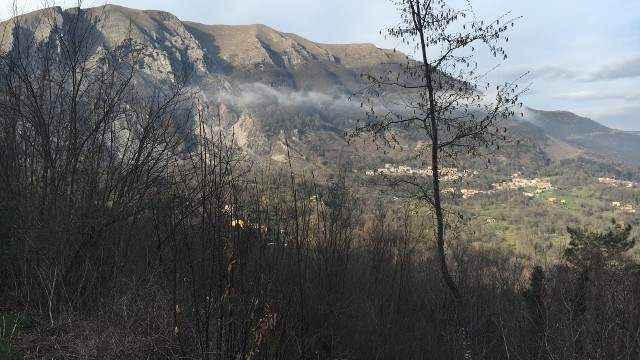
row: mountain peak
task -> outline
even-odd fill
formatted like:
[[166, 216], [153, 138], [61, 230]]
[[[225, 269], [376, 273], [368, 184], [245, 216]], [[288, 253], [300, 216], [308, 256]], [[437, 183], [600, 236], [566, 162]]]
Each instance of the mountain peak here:
[[[251, 128], [262, 122], [272, 121], [270, 132], [280, 131], [283, 122], [299, 121], [298, 127], [303, 133], [308, 120], [317, 128], [329, 129], [335, 135], [341, 136], [352, 120], [364, 116], [357, 103], [348, 102], [345, 95], [352, 95], [368, 85], [360, 74], [383, 74], [394, 68], [392, 64], [404, 64], [408, 60], [405, 54], [366, 43], [356, 44], [327, 44], [317, 43], [295, 34], [281, 32], [262, 24], [236, 25], [209, 25], [181, 20], [169, 12], [154, 10], [138, 10], [115, 5], [105, 5], [80, 11], [76, 8], [64, 10], [58, 7], [40, 10], [0, 24], [0, 31], [17, 36], [25, 36], [36, 41], [59, 41], [50, 36], [54, 24], [63, 28], [73, 23], [74, 16], [88, 26], [93, 24], [93, 19], [98, 18], [95, 52], [99, 55], [101, 49], [113, 49], [124, 44], [131, 44], [131, 52], [136, 54], [135, 64], [148, 79], [147, 84], [157, 83], [161, 80], [173, 80], [186, 73], [190, 74], [189, 83], [204, 99], [211, 99], [211, 105], [225, 105], [230, 110], [228, 124], [232, 125], [243, 119], [236, 128], [255, 138], [260, 131]], [[593, 121], [565, 111], [548, 112], [528, 109], [526, 119], [554, 138], [571, 144], [571, 146], [553, 146], [559, 154], [572, 146], [592, 149], [603, 154], [612, 154], [636, 163], [635, 155], [640, 151], [637, 135], [616, 132]], [[2, 45], [4, 50], [12, 49], [12, 36], [5, 36]], [[21, 31], [14, 31], [17, 24]], [[286, 111], [298, 111], [290, 114]]]
[[596, 122], [591, 119], [577, 115], [571, 112], [562, 110], [550, 111], [544, 111], [526, 108], [525, 119], [529, 122], [540, 128], [546, 133], [558, 139], [578, 147], [590, 150], [597, 153], [603, 154], [621, 159], [631, 163], [638, 163], [638, 159], [636, 154], [640, 153], [640, 143], [637, 136], [632, 133], [617, 131]]

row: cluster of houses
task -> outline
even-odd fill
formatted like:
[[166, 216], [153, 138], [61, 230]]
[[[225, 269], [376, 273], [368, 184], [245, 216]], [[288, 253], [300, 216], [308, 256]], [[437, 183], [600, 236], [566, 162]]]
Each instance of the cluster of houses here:
[[[462, 197], [465, 199], [477, 194], [491, 194], [496, 191], [511, 190], [518, 190], [522, 188], [529, 188], [536, 187], [535, 192], [530, 192], [524, 191], [523, 195], [530, 197], [534, 197], [535, 195], [547, 190], [553, 190], [554, 188], [550, 181], [538, 178], [532, 179], [522, 178], [520, 173], [515, 173], [511, 175], [511, 179], [509, 182], [493, 183], [492, 185], [494, 189], [485, 191], [473, 189], [460, 189], [460, 193], [462, 193]], [[444, 189], [444, 192], [455, 192], [455, 188]], [[563, 205], [564, 201], [562, 201]]]
[[536, 187], [536, 193], [541, 193], [542, 191], [554, 189], [550, 181], [537, 178], [532, 179], [522, 178], [520, 173], [515, 173], [511, 175], [511, 180], [508, 182], [497, 183], [493, 183], [492, 186], [497, 190], [516, 190], [522, 188], [529, 188]]
[[[599, 177], [598, 180], [599, 183], [613, 186], [617, 186], [629, 188], [634, 188], [639, 187], [637, 183], [631, 181], [621, 180], [605, 177]], [[623, 203], [619, 201], [612, 201], [611, 205], [614, 209], [615, 212], [635, 213], [636, 211], [633, 204], [629, 203]]]
[[614, 207], [616, 212], [620, 212], [635, 213], [636, 209], [634, 208], [633, 204], [629, 203], [623, 204], [621, 202], [617, 201], [613, 201], [612, 203], [612, 207]]
[[[510, 180], [499, 183], [492, 183], [493, 190], [481, 190], [461, 188], [459, 191], [464, 199], [468, 198], [477, 194], [491, 194], [496, 191], [511, 190], [519, 190], [527, 187], [529, 191], [523, 191], [522, 195], [532, 198], [545, 191], [554, 189], [552, 183], [548, 180], [537, 178], [530, 179], [521, 177], [522, 173], [518, 172], [511, 175]], [[433, 174], [431, 167], [416, 169], [403, 165], [395, 166], [391, 164], [386, 164], [383, 168], [368, 170], [364, 173], [368, 176], [385, 175], [407, 175], [432, 176]], [[475, 175], [478, 175], [477, 171], [464, 170], [460, 171], [456, 168], [445, 168], [441, 169], [442, 180], [454, 180]], [[635, 182], [614, 179], [610, 178], [598, 178], [599, 183], [631, 188], [637, 186]], [[619, 212], [635, 213], [636, 211], [633, 204], [614, 201], [611, 205]], [[553, 197], [548, 197], [547, 202], [554, 204], [566, 205], [567, 201]], [[442, 190], [446, 193], [456, 193], [458, 190], [452, 187]]]
[[[540, 193], [546, 190], [550, 190], [554, 189], [550, 181], [538, 178], [532, 179], [522, 178], [520, 173], [513, 173], [509, 182], [496, 183], [492, 184], [494, 190], [482, 190], [461, 188], [459, 191], [464, 199], [468, 198], [477, 194], [490, 194], [496, 191], [505, 190], [517, 190], [523, 188], [536, 188], [535, 192], [523, 192], [524, 196], [534, 197], [536, 193]], [[368, 170], [364, 173], [368, 176], [385, 175], [407, 175], [432, 176], [433, 174], [431, 167], [419, 169], [414, 169], [408, 166], [395, 166], [391, 164], [387, 164], [382, 168]], [[465, 177], [469, 177], [478, 174], [478, 171], [464, 170], [460, 170], [457, 168], [448, 168], [446, 167], [441, 169], [442, 180], [456, 180]], [[454, 193], [458, 191], [456, 188], [447, 188], [442, 191], [448, 193]]]
[[538, 178], [530, 179], [520, 177], [522, 173], [515, 173], [511, 175], [511, 180], [508, 182], [497, 183], [493, 183], [492, 185], [496, 191], [503, 190], [517, 190], [523, 188], [535, 188], [534, 192], [528, 191], [523, 191], [523, 195], [529, 197], [533, 197], [536, 195], [548, 190], [553, 190], [554, 188], [550, 181]]
[[[409, 166], [402, 165], [398, 166], [394, 166], [393, 164], [385, 164], [383, 168], [374, 169], [365, 171], [365, 175], [369, 176], [384, 175], [407, 175], [428, 176], [432, 176], [433, 172], [431, 166], [424, 168], [419, 168], [415, 169]], [[478, 174], [478, 171], [463, 170], [461, 171], [457, 168], [444, 167], [440, 169], [441, 180], [454, 180]]]
[[[547, 200], [549, 203], [556, 204], [558, 203], [558, 199], [554, 197], [549, 197]], [[566, 201], [565, 200], [561, 200], [559, 201], [560, 205], [566, 205]]]
[[[465, 199], [477, 194], [491, 194], [495, 191], [494, 190], [490, 190], [486, 191], [482, 190], [470, 189], [463, 188], [458, 191], [462, 194], [462, 198]], [[441, 190], [445, 193], [456, 193], [456, 188], [447, 188], [443, 190]]]
[[620, 186], [624, 187], [631, 188], [637, 187], [637, 184], [631, 181], [620, 180], [611, 178], [603, 177], [601, 177], [597, 179], [599, 183], [604, 184], [615, 186]]

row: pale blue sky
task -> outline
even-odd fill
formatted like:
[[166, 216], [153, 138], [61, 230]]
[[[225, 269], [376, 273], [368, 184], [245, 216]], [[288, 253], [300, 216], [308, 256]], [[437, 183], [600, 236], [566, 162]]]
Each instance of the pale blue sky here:
[[[536, 0], [472, 0], [479, 19], [491, 20], [510, 10], [512, 15], [524, 17], [506, 34], [510, 40], [507, 47], [509, 57], [492, 76], [497, 80], [506, 80], [530, 70], [525, 80], [533, 83], [531, 90], [521, 99], [530, 107], [543, 110], [568, 110], [591, 118], [612, 128], [640, 131], [640, 2], [636, 0]], [[398, 15], [393, 5], [386, 0], [113, 0], [107, 2], [139, 9], [155, 9], [171, 12], [181, 19], [210, 24], [244, 24], [261, 23], [283, 32], [293, 32], [312, 41], [327, 43], [371, 42], [380, 47], [395, 47], [399, 43], [395, 40], [385, 40], [378, 32], [397, 23]], [[42, 0], [18, 0], [18, 4], [30, 10], [44, 6]], [[9, 18], [11, 0], [0, 0], [0, 19]], [[102, 5], [104, 1], [83, 1], [83, 7]], [[75, 1], [55, 1], [63, 7], [73, 6]], [[491, 58], [479, 57], [480, 62], [491, 63]]]

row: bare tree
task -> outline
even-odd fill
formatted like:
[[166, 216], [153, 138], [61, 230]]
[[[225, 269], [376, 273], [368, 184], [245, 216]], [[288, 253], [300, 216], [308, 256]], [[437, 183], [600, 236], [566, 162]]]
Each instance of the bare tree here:
[[[429, 205], [433, 210], [435, 229], [434, 233], [442, 278], [458, 302], [462, 303], [463, 295], [447, 264], [446, 247], [446, 229], [448, 224], [442, 198], [443, 167], [454, 166], [461, 155], [478, 156], [485, 147], [498, 146], [497, 141], [504, 136], [505, 128], [498, 128], [498, 122], [514, 115], [513, 106], [520, 105], [517, 100], [522, 91], [513, 83], [506, 83], [490, 89], [486, 78], [487, 72], [482, 73], [473, 56], [477, 46], [483, 46], [496, 57], [506, 60], [506, 52], [500, 45], [508, 39], [503, 35], [516, 19], [505, 16], [488, 23], [477, 20], [469, 2], [465, 3], [468, 8], [454, 9], [445, 0], [393, 0], [400, 12], [401, 22], [395, 27], [388, 29], [388, 35], [414, 47], [418, 59], [407, 58], [406, 63], [391, 68], [389, 72], [381, 76], [367, 75], [372, 85], [363, 91], [364, 100], [362, 104], [368, 108], [367, 118], [364, 124], [356, 128], [352, 136], [368, 133], [389, 146], [400, 145], [399, 137], [403, 135], [424, 143], [423, 147], [410, 155], [410, 159], [418, 159], [431, 166], [431, 181], [409, 180], [400, 180], [418, 190], [418, 197]], [[465, 334], [465, 356], [471, 357], [469, 335]], [[378, 100], [383, 93], [392, 98], [391, 102], [382, 105]], [[494, 93], [494, 98], [490, 100], [490, 93]]]
[[104, 8], [84, 9], [51, 7], [32, 14], [21, 15], [1, 24], [0, 81], [0, 179], [2, 195], [18, 206], [11, 210], [17, 215], [14, 226], [17, 231], [11, 238], [25, 254], [20, 266], [28, 266], [46, 294], [51, 324], [56, 311], [71, 311], [119, 277], [125, 265], [134, 266], [145, 261], [129, 262], [144, 243], [132, 241], [134, 229], [145, 226], [140, 215], [149, 209], [151, 195], [161, 187], [165, 177], [185, 146], [185, 117], [180, 114], [187, 97], [180, 83], [166, 83], [146, 92], [133, 90], [138, 77], [137, 65], [138, 53], [129, 38], [120, 43], [107, 43], [98, 27], [107, 17]]

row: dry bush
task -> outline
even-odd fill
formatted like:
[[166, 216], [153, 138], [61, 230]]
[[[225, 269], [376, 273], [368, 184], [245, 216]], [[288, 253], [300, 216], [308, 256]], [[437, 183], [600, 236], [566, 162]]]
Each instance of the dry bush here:
[[59, 324], [53, 327], [47, 326], [47, 320], [37, 321], [37, 316], [31, 316], [32, 325], [20, 334], [16, 341], [16, 348], [22, 355], [24, 359], [64, 358], [87, 359], [119, 359], [174, 358], [174, 348], [171, 330], [170, 308], [171, 304], [169, 293], [151, 279], [145, 278], [133, 278], [121, 282], [102, 303], [96, 304], [96, 309], [86, 314], [65, 314], [61, 319]]

